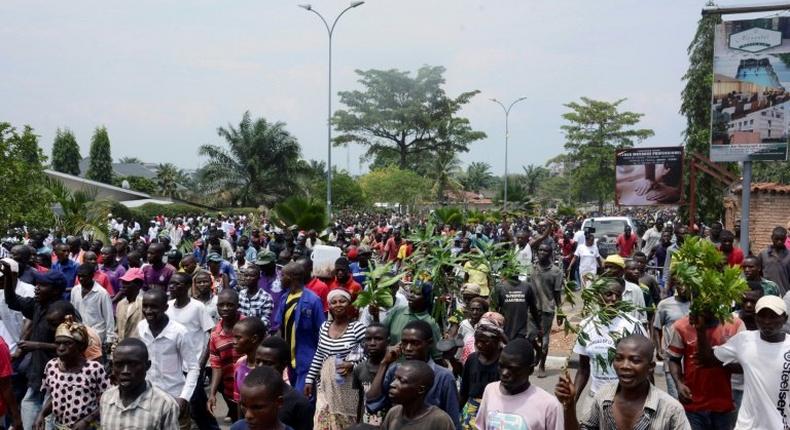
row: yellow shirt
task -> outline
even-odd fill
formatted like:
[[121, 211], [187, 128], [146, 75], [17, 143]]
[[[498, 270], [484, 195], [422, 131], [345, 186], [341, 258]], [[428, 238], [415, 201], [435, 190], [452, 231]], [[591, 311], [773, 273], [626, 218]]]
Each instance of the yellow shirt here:
[[468, 275], [468, 282], [476, 284], [482, 289], [480, 295], [484, 297], [488, 297], [490, 293], [487, 274], [490, 270], [486, 265], [482, 263], [475, 267], [471, 261], [469, 261], [464, 264], [464, 270]]

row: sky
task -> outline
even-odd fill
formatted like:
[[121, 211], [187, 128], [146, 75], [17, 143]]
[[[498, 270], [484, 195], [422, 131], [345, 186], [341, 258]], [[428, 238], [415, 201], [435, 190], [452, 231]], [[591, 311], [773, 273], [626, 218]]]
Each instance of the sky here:
[[[3, 0], [0, 7], [0, 121], [33, 126], [47, 155], [58, 127], [72, 129], [86, 157], [95, 126], [106, 125], [111, 140], [113, 159], [131, 155], [147, 162], [171, 162], [182, 168], [194, 169], [206, 161], [196, 154], [200, 144], [223, 144], [216, 127], [237, 124], [245, 111], [271, 121], [282, 121], [299, 142], [305, 159], [326, 160], [327, 72], [327, 33], [318, 17], [289, 0], [225, 1], [194, 0], [74, 1]], [[469, 152], [458, 155], [464, 165], [476, 160], [490, 164], [495, 175], [504, 172], [504, 113], [490, 98], [509, 102], [524, 95], [528, 98], [514, 107], [510, 115], [509, 171], [514, 174], [527, 164], [541, 164], [563, 151], [562, 114], [568, 111], [564, 104], [586, 97], [610, 101], [627, 98], [621, 108], [645, 114], [640, 125], [656, 132], [643, 146], [680, 145], [686, 120], [679, 113], [682, 77], [688, 65], [687, 48], [692, 39], [704, 0], [396, 0], [371, 0], [347, 13], [338, 21], [333, 40], [333, 86], [336, 91], [360, 89], [355, 69], [395, 69], [414, 71], [425, 64], [446, 66], [446, 91], [451, 97], [472, 89], [481, 91], [461, 112], [476, 130], [484, 131], [489, 137], [471, 144]], [[359, 161], [362, 147], [333, 148], [333, 164], [356, 175], [367, 170]], [[330, 21], [350, 2], [331, 0], [316, 0], [312, 6]], [[336, 95], [333, 108], [342, 108]]]

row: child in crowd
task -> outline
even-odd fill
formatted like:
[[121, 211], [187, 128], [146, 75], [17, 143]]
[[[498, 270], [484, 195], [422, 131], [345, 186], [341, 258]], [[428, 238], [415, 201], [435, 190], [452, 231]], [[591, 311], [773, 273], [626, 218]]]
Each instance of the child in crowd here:
[[234, 386], [233, 397], [234, 401], [238, 403], [240, 399], [240, 395], [239, 390], [244, 380], [249, 373], [255, 366], [255, 352], [260, 344], [266, 336], [266, 327], [260, 319], [256, 318], [245, 318], [238, 322], [233, 327], [234, 347], [236, 354], [240, 357], [236, 362], [234, 366]]
[[369, 424], [377, 426], [381, 425], [384, 415], [380, 412], [372, 413], [367, 410], [365, 399], [365, 395], [372, 383], [386, 353], [389, 342], [389, 332], [387, 328], [379, 323], [371, 323], [366, 329], [363, 343], [367, 357], [367, 359], [355, 365], [353, 372], [353, 387], [358, 390], [360, 394], [359, 403], [359, 415], [362, 423]]
[[456, 430], [452, 419], [448, 416], [446, 412], [436, 406], [427, 404], [425, 399], [434, 382], [434, 373], [430, 366], [424, 361], [408, 360], [399, 365], [395, 372], [395, 376], [389, 391], [390, 400], [395, 406], [389, 410], [380, 428], [384, 430], [420, 430], [424, 429], [439, 430]]
[[283, 403], [283, 395], [285, 388], [285, 384], [280, 375], [273, 367], [261, 366], [254, 369], [247, 375], [240, 389], [241, 406], [245, 410], [244, 419], [238, 421], [231, 426], [231, 430], [247, 430], [251, 429], [272, 430], [293, 430], [293, 428], [281, 422], [278, 415]]

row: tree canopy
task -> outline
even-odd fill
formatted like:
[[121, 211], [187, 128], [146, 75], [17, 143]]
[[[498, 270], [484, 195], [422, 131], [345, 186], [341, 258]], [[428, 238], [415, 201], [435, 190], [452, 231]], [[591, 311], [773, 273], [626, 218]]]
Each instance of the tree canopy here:
[[422, 66], [413, 78], [409, 72], [394, 69], [357, 71], [364, 91], [347, 91], [338, 93], [342, 102], [347, 108], [336, 111], [331, 121], [340, 133], [334, 140], [335, 145], [340, 146], [355, 143], [367, 148], [366, 155], [368, 159], [382, 157], [391, 160], [397, 160], [397, 166], [402, 169], [410, 168], [410, 164], [430, 154], [466, 152], [470, 143], [485, 138], [485, 133], [473, 130], [468, 119], [456, 115], [479, 91], [464, 92], [455, 98], [448, 97], [442, 86], [445, 82], [443, 75], [445, 68], [440, 66]]
[[102, 126], [95, 129], [92, 139], [90, 149], [90, 162], [85, 176], [89, 179], [109, 184], [111, 184], [113, 172], [112, 167], [111, 146], [106, 127]]
[[80, 172], [79, 162], [82, 158], [80, 154], [80, 148], [72, 132], [68, 129], [58, 129], [53, 143], [52, 154], [52, 168], [56, 171], [72, 175], [79, 176]]
[[615, 182], [615, 149], [632, 147], [635, 143], [654, 135], [653, 130], [635, 128], [644, 114], [626, 111], [621, 113], [618, 108], [626, 99], [621, 99], [614, 102], [600, 101], [582, 97], [579, 102], [572, 102], [564, 105], [571, 110], [562, 115], [568, 123], [561, 126], [566, 138], [565, 148], [578, 164], [573, 176], [573, 187], [580, 192], [586, 192], [597, 201], [600, 210], [602, 211], [604, 202], [613, 198]]
[[394, 166], [390, 166], [372, 171], [358, 179], [363, 191], [369, 200], [373, 203], [395, 203], [403, 205], [413, 205], [428, 194], [431, 188], [431, 181], [411, 171], [400, 169]]
[[219, 136], [225, 139], [227, 147], [216, 145], [201, 145], [198, 154], [209, 157], [207, 163], [201, 171], [202, 178], [211, 191], [231, 205], [240, 206], [272, 205], [295, 193], [298, 189], [301, 149], [296, 139], [287, 131], [283, 122], [270, 122], [263, 118], [252, 119], [249, 112], [245, 112], [238, 126], [219, 127], [217, 131]]
[[46, 159], [38, 144], [38, 137], [30, 126], [25, 126], [21, 133], [8, 123], [0, 122], [0, 169], [3, 173], [0, 177], [0, 187], [3, 191], [0, 195], [0, 227], [4, 233], [8, 227], [25, 225], [29, 228], [50, 227], [54, 221], [51, 208], [52, 196], [44, 187], [45, 176], [43, 163]]

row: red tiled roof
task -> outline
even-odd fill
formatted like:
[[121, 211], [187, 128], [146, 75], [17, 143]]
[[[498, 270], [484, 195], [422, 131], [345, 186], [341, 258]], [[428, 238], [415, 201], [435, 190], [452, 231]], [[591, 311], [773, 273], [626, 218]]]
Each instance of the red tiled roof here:
[[[782, 184], [774, 182], [759, 182], [751, 184], [751, 191], [754, 192], [774, 193], [783, 194], [790, 194], [790, 185], [786, 184]], [[743, 185], [737, 185], [733, 188], [733, 192], [740, 193]]]

